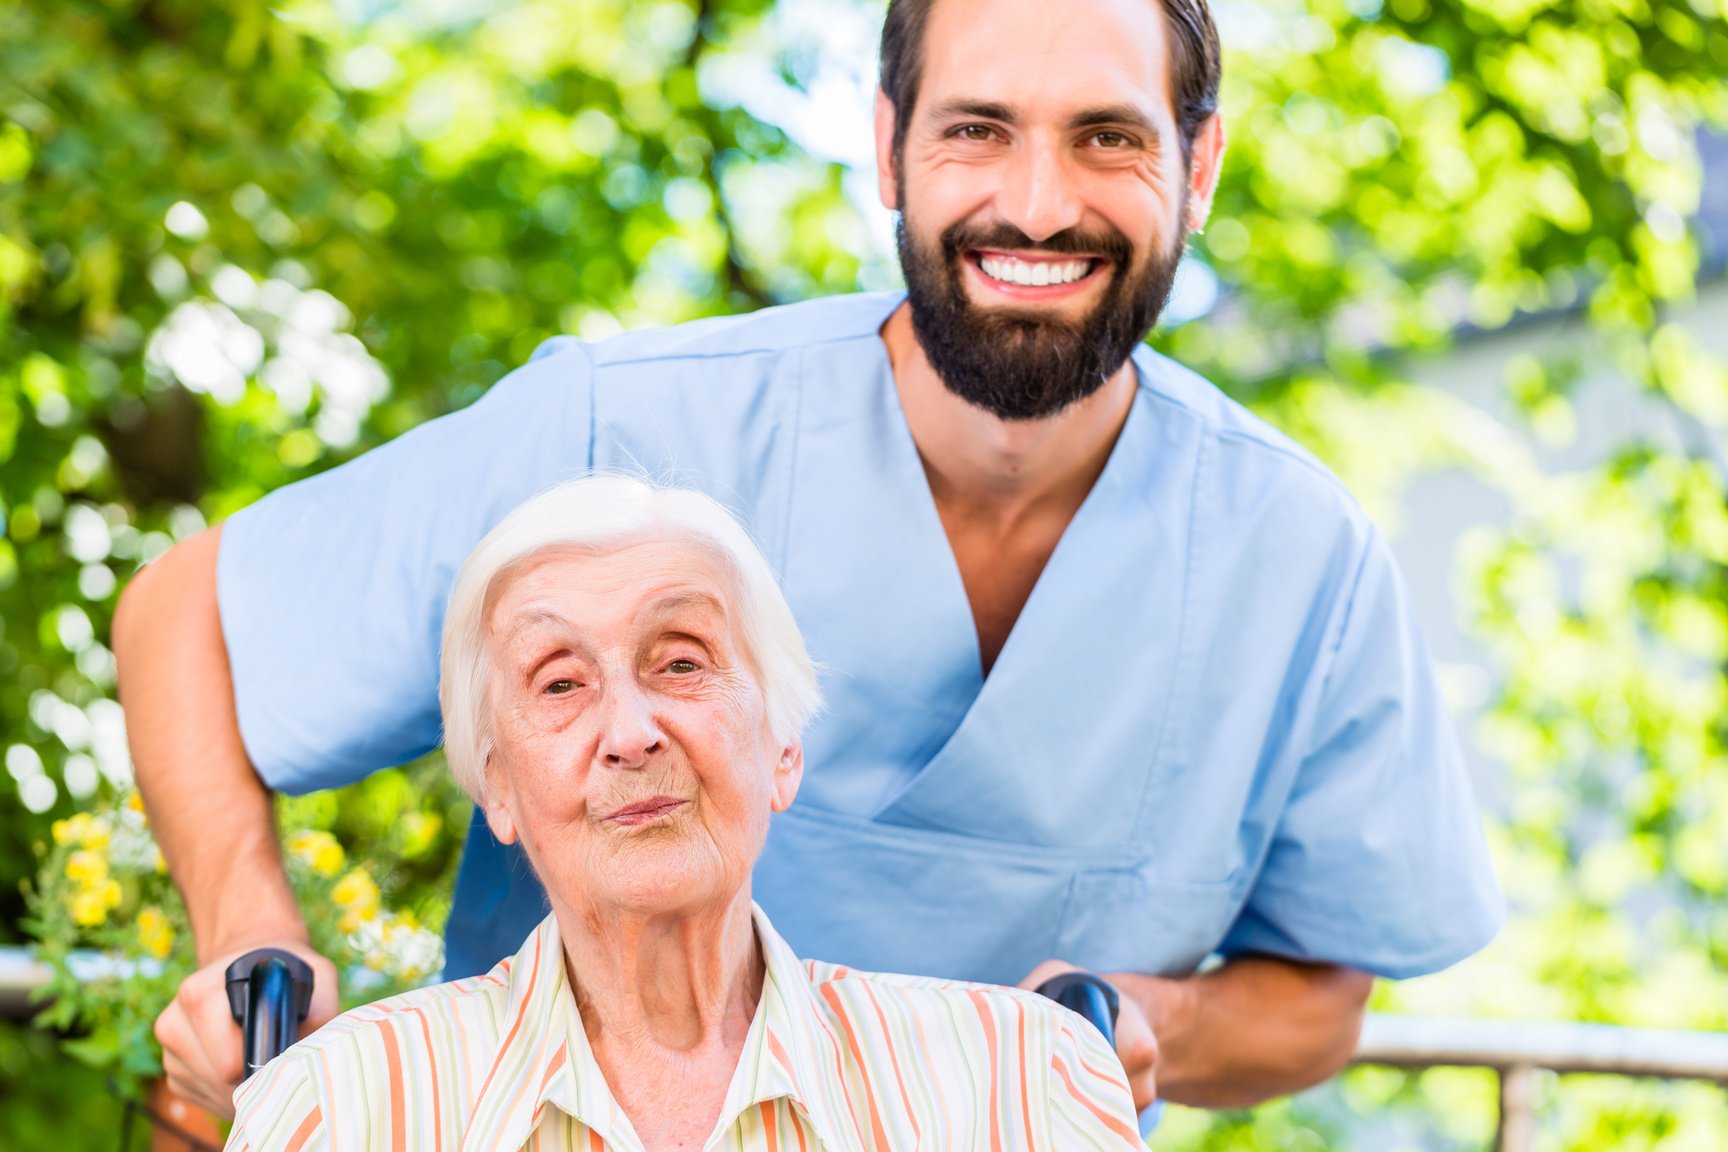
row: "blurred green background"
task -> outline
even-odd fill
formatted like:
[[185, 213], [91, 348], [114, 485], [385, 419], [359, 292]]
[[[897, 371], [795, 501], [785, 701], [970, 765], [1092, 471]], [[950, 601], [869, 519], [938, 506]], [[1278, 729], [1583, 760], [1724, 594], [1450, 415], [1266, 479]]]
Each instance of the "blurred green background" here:
[[[594, 335], [896, 282], [882, 214], [869, 203], [868, 95], [881, 0], [280, 0], [11, 0], [0, 6], [0, 526], [0, 945], [24, 943], [22, 882], [35, 871], [52, 822], [126, 790], [129, 770], [106, 636], [118, 590], [141, 562], [259, 496], [471, 401], [550, 334]], [[1514, 919], [1489, 951], [1443, 976], [1379, 990], [1378, 1010], [1728, 1030], [1728, 284], [1728, 146], [1728, 26], [1720, 0], [1234, 0], [1214, 6], [1224, 35], [1230, 153], [1212, 224], [1196, 239], [1161, 346], [1297, 436], [1336, 467], [1397, 541], [1466, 734]], [[1156, 1140], [1161, 1149], [1484, 1148], [1494, 1129], [1492, 1074], [1372, 1070], [1247, 1115], [1172, 1111]], [[435, 761], [294, 804], [289, 818], [393, 863], [403, 901], [437, 922], [464, 816]], [[1721, 1149], [1728, 1101], [1719, 1087], [1551, 1076], [1540, 1082], [1542, 1149]], [[52, 1037], [0, 1021], [0, 1143], [7, 1149], [112, 1148], [120, 1110]]]

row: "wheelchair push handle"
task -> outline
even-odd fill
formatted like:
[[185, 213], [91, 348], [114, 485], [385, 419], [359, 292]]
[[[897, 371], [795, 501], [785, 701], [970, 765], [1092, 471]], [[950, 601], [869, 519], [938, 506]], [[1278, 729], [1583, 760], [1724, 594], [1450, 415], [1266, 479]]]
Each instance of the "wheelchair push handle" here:
[[308, 1016], [314, 979], [310, 966], [298, 956], [280, 949], [264, 948], [251, 951], [234, 960], [225, 971], [226, 990], [233, 1019], [241, 1025], [247, 1078], [295, 1042], [301, 1022]]
[[1093, 973], [1081, 971], [1071, 971], [1055, 976], [1038, 987], [1037, 992], [1076, 1012], [1086, 1019], [1096, 1028], [1111, 1047], [1115, 1046], [1115, 1027], [1120, 1005], [1119, 993], [1109, 982]]

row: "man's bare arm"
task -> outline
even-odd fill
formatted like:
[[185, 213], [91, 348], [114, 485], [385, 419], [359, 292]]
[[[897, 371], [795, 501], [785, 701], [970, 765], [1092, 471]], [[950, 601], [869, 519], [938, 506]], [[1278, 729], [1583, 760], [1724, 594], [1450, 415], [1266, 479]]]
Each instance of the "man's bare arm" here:
[[285, 876], [270, 794], [248, 760], [239, 733], [229, 665], [216, 603], [216, 561], [220, 527], [180, 544], [138, 573], [121, 598], [113, 625], [113, 646], [136, 776], [154, 832], [189, 910], [200, 966], [156, 1025], [172, 1087], [219, 1114], [232, 1115], [229, 1096], [242, 1071], [239, 1033], [229, 1017], [220, 975], [230, 958], [258, 946], [289, 947], [314, 963], [317, 986], [309, 1026], [328, 1020], [336, 1006], [335, 970], [309, 949], [304, 922]]
[[[1310, 1087], [1333, 1076], [1348, 1063], [1356, 1045], [1374, 977], [1344, 966], [1303, 964], [1267, 956], [1236, 957], [1212, 972], [1185, 978], [1166, 978], [1130, 973], [1104, 973], [1123, 996], [1116, 1040], [1139, 1109], [1160, 1098], [1198, 1107], [1239, 1109]], [[1022, 986], [1033, 988], [1072, 965], [1053, 960], [1035, 969]]]
[[1271, 956], [1238, 956], [1213, 972], [1178, 980], [1127, 974], [1112, 975], [1120, 990], [1150, 1012], [1158, 1046], [1157, 1081], [1159, 1096], [1193, 1106], [1213, 1108], [1245, 1107], [1307, 1088], [1332, 1077], [1348, 1063], [1358, 1040], [1373, 977], [1361, 971], [1336, 965], [1300, 964]]

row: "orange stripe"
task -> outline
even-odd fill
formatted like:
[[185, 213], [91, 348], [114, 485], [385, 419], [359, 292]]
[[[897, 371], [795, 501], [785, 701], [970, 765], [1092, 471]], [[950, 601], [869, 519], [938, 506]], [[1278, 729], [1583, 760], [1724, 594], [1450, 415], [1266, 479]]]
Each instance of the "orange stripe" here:
[[1107, 1127], [1112, 1131], [1131, 1141], [1138, 1142], [1140, 1138], [1137, 1132], [1131, 1129], [1118, 1118], [1099, 1108], [1089, 1097], [1078, 1090], [1066, 1066], [1059, 1055], [1053, 1058], [1053, 1066], [1064, 1082], [1071, 1096], [1089, 1110]]
[[770, 1031], [768, 1039], [771, 1054], [790, 1075], [793, 1071], [792, 1062], [778, 1036]]
[[1076, 1054], [1080, 1067], [1099, 1081], [1109, 1084], [1117, 1082], [1118, 1078], [1113, 1070], [1100, 1069], [1094, 1067], [1086, 1061], [1084, 1051], [1076, 1045]]
[[589, 1128], [588, 1132], [590, 1152], [606, 1152], [604, 1143], [596, 1130]]
[[[851, 1120], [854, 1131], [862, 1139], [862, 1133], [857, 1130], [857, 1109], [853, 1099], [843, 1056], [831, 1030], [824, 1028], [823, 1033], [830, 1045], [834, 1069], [846, 1100], [847, 1117]], [[825, 995], [827, 989], [823, 988]]]
[[998, 1119], [999, 1102], [998, 1083], [1000, 1073], [996, 1026], [987, 1000], [983, 994], [976, 990], [968, 990], [968, 997], [972, 1002], [985, 1030], [989, 1060], [989, 1119], [990, 1147], [993, 1152], [1001, 1152], [1001, 1138]]
[[839, 1018], [866, 1094], [873, 1137], [873, 1149], [885, 1152], [890, 1148], [878, 1109], [872, 1085], [873, 1076], [868, 1075], [868, 1068], [850, 1017], [847, 1013], [837, 993], [831, 984], [824, 984], [822, 994]]
[[316, 1104], [310, 1113], [305, 1117], [286, 1145], [285, 1152], [299, 1152], [322, 1123], [321, 1110]]
[[1016, 1003], [1017, 1019], [1017, 1059], [1019, 1064], [1021, 1087], [1021, 1101], [1023, 1117], [1023, 1138], [1030, 1142], [1033, 1129], [1030, 1114], [1030, 1092], [1027, 1079], [1026, 1036], [1026, 1013], [1023, 1007]]
[[[433, 1126], [434, 1136], [433, 1152], [441, 1152], [442, 1144], [443, 1119], [440, 1101], [440, 1078], [436, 1073], [436, 1064], [434, 1058], [433, 1067], [433, 1074], [429, 1076], [432, 1096], [431, 1111], [435, 1121]], [[424, 1011], [415, 1007], [411, 1012], [418, 1018], [428, 1054], [434, 1053], [434, 1049], [428, 1019]]]
[[[522, 1024], [532, 997], [524, 994], [521, 1006], [503, 1042], [499, 1045], [497, 1050], [500, 1055], [509, 1051]], [[531, 988], [537, 977], [542, 952], [541, 935], [537, 930], [534, 937], [535, 948], [529, 982]], [[491, 1083], [498, 1070], [500, 1061], [495, 1060], [479, 1093], [474, 1099], [479, 1100], [486, 1096]]]
[[[386, 1059], [391, 1131], [391, 1152], [407, 1152], [406, 1132], [405, 1086], [399, 1035], [389, 1020], [381, 1020], [379, 1024]], [[434, 1057], [433, 1078], [438, 1074]]]
[[912, 1124], [915, 1144], [921, 1142], [921, 1129], [917, 1123], [916, 1114], [912, 1106], [906, 1089], [897, 1054], [885, 1016], [868, 982], [863, 982], [862, 987], [881, 1025], [883, 1041], [887, 1049], [903, 1103], [904, 1115]]
[[769, 1149], [779, 1149], [775, 1108], [773, 1102], [766, 1100], [759, 1103], [758, 1107], [761, 1121], [763, 1127], [765, 1143]]
[[[934, 1069], [938, 1066], [930, 1051], [930, 1044], [920, 1014], [914, 1014], [912, 1018], [919, 1046], [926, 1068]], [[948, 1102], [948, 1093], [938, 1091], [933, 1094], [941, 1115], [943, 1138], [950, 1139], [955, 1132], [955, 1125]]]
[[[540, 1084], [539, 1093], [543, 1095], [547, 1086], [565, 1062], [568, 1051], [568, 1040], [559, 1047], [550, 1062]], [[531, 1119], [531, 1127], [537, 1127], [548, 1101], [542, 1098], [538, 1103]]]

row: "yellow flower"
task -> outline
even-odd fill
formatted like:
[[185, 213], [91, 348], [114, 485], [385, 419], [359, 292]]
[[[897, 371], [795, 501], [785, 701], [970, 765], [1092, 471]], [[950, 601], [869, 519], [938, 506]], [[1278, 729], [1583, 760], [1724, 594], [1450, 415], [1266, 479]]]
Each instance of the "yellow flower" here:
[[74, 845], [99, 851], [107, 846], [111, 830], [108, 821], [80, 812], [67, 819], [55, 822], [52, 826], [53, 839], [57, 845]]
[[166, 916], [159, 907], [152, 905], [141, 910], [138, 915], [137, 926], [140, 944], [147, 953], [159, 959], [166, 959], [172, 950], [175, 936], [173, 927]]
[[331, 899], [344, 911], [339, 923], [344, 933], [355, 931], [361, 923], [375, 919], [380, 911], [380, 893], [374, 881], [363, 868], [356, 868], [342, 877], [331, 890]]
[[123, 803], [124, 807], [144, 815], [145, 810], [140, 791], [135, 789], [127, 793]]
[[94, 890], [79, 891], [72, 899], [70, 909], [75, 924], [89, 928], [99, 926], [105, 922], [109, 908], [102, 892]]
[[287, 851], [317, 874], [324, 876], [334, 876], [345, 865], [345, 854], [340, 844], [328, 832], [305, 830], [294, 834], [288, 839]]
[[108, 876], [108, 863], [106, 857], [96, 851], [81, 849], [71, 854], [65, 866], [65, 875], [85, 890], [96, 889]]

